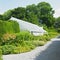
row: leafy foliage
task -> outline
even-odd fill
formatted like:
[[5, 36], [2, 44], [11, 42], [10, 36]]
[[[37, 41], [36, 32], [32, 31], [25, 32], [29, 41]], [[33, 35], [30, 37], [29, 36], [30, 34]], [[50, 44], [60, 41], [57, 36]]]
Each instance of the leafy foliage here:
[[19, 7], [12, 10], [12, 16], [18, 18], [19, 19], [23, 19], [25, 16], [25, 8], [21, 7]]
[[55, 22], [54, 25], [54, 26], [59, 33], [60, 31], [60, 17], [58, 17]]
[[2, 58], [2, 50], [0, 48], [0, 60], [4, 60]]
[[3, 20], [3, 16], [1, 14], [0, 16], [0, 20]]
[[45, 2], [42, 2], [37, 5], [38, 9], [38, 19], [39, 17], [40, 21], [43, 25], [44, 24], [48, 25], [46, 26], [49, 27], [53, 24], [54, 18], [53, 19], [54, 10], [53, 12], [52, 8], [50, 4]]
[[0, 19], [5, 20], [7, 20], [11, 18], [11, 16], [15, 17], [16, 18], [24, 20], [32, 23], [35, 24], [39, 25], [40, 24], [44, 24], [48, 27], [51, 27], [54, 23], [54, 16], [53, 18], [54, 11], [49, 3], [45, 2], [41, 2], [36, 5], [34, 4], [26, 6], [26, 8], [22, 7], [14, 8], [16, 9], [9, 10], [2, 15], [0, 15]]
[[20, 29], [18, 23], [15, 21], [4, 21], [0, 20], [0, 36], [5, 33], [16, 33], [20, 32]]
[[[29, 33], [30, 32], [24, 31], [19, 33], [13, 34], [8, 34], [10, 33], [4, 34], [2, 38], [4, 39], [0, 40], [1, 44], [0, 45], [1, 45], [0, 49], [2, 50], [2, 54], [14, 54], [26, 52], [31, 50], [38, 46], [42, 46], [48, 41], [52, 38], [56, 36], [58, 34], [55, 30], [55, 32], [50, 31], [50, 33], [46, 35], [42, 36], [34, 36]], [[6, 38], [6, 36], [7, 36], [7, 37]]]
[[[53, 24], [54, 24], [55, 28], [57, 28], [60, 32], [59, 28], [60, 30], [60, 18], [58, 18], [57, 17], [56, 22], [54, 20], [54, 16], [53, 18], [54, 11], [49, 3], [43, 2], [40, 3], [36, 5], [35, 4], [29, 5], [25, 8], [24, 7], [20, 7], [10, 10], [9, 10], [2, 15], [0, 15], [0, 46], [1, 44], [0, 49], [1, 49], [0, 54], [1, 54], [0, 57], [1, 59], [1, 55], [4, 54], [12, 54], [21, 53], [29, 51], [33, 49], [37, 46], [42, 46], [43, 45], [52, 38], [56, 36], [58, 33], [54, 30], [56, 29], [51, 29]], [[40, 24], [44, 26], [44, 30], [45, 28], [48, 32], [48, 34], [41, 36], [35, 36], [31, 35], [28, 31], [24, 31], [20, 32], [19, 26], [17, 22], [15, 21], [9, 21], [9, 20], [11, 17], [12, 16], [16, 18], [24, 20], [32, 23], [35, 24], [39, 25]], [[49, 28], [50, 29], [47, 28], [48, 26]], [[53, 23], [55, 22], [55, 24]]]
[[9, 20], [10, 19], [12, 15], [12, 11], [10, 10], [9, 10], [3, 14], [3, 20]]

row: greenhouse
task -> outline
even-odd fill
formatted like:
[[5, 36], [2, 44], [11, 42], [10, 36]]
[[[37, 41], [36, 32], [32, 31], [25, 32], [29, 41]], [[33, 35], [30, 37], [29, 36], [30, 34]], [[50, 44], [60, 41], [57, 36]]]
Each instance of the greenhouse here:
[[46, 33], [48, 33], [42, 28], [44, 27], [39, 27], [39, 26], [25, 21], [12, 17], [11, 18], [10, 20], [13, 20], [18, 22], [20, 27], [20, 30], [23, 31], [28, 31], [35, 36], [42, 35]]

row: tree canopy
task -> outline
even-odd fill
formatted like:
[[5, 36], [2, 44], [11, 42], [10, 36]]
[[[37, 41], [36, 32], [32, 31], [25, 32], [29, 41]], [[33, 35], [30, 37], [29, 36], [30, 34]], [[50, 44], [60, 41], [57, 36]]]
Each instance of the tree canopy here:
[[12, 14], [12, 10], [9, 10], [3, 14], [3, 20], [9, 20], [11, 18]]
[[0, 19], [5, 20], [7, 20], [11, 18], [11, 16], [12, 16], [16, 18], [30, 22], [34, 24], [38, 24], [36, 25], [42, 24], [43, 25], [44, 23], [47, 27], [51, 27], [54, 23], [54, 16], [53, 18], [54, 11], [50, 4], [46, 2], [41, 2], [36, 5], [35, 4], [29, 5], [25, 7], [21, 7], [15, 8], [11, 10], [9, 10], [2, 15], [0, 15]]
[[23, 19], [25, 16], [25, 8], [21, 7], [19, 7], [12, 10], [12, 16], [18, 18], [19, 19]]
[[42, 2], [37, 5], [38, 9], [38, 16], [39, 20], [42, 20], [42, 23], [47, 25], [48, 27], [52, 25], [54, 17], [53, 19], [53, 17], [54, 11], [49, 3], [43, 2]]

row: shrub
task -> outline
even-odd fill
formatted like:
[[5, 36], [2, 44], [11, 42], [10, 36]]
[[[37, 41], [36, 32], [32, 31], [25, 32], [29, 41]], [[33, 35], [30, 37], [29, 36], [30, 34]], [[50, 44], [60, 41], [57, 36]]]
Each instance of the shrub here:
[[21, 32], [16, 34], [18, 40], [21, 40], [28, 41], [33, 39], [33, 35], [29, 34], [31, 33], [27, 31], [23, 31]]
[[30, 46], [24, 45], [26, 46], [19, 46], [14, 49], [14, 54], [26, 52], [32, 50], [28, 47]]
[[20, 32], [20, 29], [18, 23], [15, 21], [1, 21], [0, 19], [0, 38], [3, 34], [8, 33], [16, 33]]
[[33, 38], [33, 34], [32, 36], [29, 32], [26, 31], [25, 31], [18, 33], [14, 34], [10, 34], [10, 33], [3, 34], [3, 36], [2, 36], [0, 41], [1, 41], [0, 45], [11, 44], [13, 44], [13, 42], [15, 46], [16, 45], [24, 43], [24, 41], [26, 41], [33, 40], [34, 36]]
[[56, 36], [60, 33], [56, 32], [49, 32], [49, 34], [48, 34], [50, 37], [51, 38], [57, 37]]
[[2, 58], [2, 50], [0, 48], [0, 60], [4, 60]]
[[16, 38], [16, 35], [15, 34], [11, 34], [7, 33], [3, 35], [1, 39], [1, 45], [10, 44], [14, 43]]
[[13, 41], [16, 37], [15, 34], [11, 34], [7, 33], [3, 35], [3, 40], [8, 40], [13, 39]]
[[1, 49], [2, 51], [3, 56], [4, 55], [8, 54], [12, 54], [15, 48], [15, 46], [11, 45], [4, 45], [4, 47], [3, 45]]
[[46, 35], [40, 36], [34, 36], [34, 40], [37, 41], [35, 40], [40, 41], [45, 41], [45, 42], [50, 40], [50, 36], [45, 34]]
[[16, 33], [20, 32], [19, 24], [15, 21], [9, 21], [12, 23], [12, 27], [14, 31], [14, 33]]
[[19, 45], [20, 46], [9, 45], [5, 45], [1, 47], [2, 53], [3, 55], [12, 54], [17, 54], [29, 51], [33, 49], [34, 47], [35, 46], [30, 44], [30, 46], [26, 44], [23, 45], [25, 46]]
[[37, 36], [34, 36], [29, 33], [30, 32], [24, 31], [19, 33], [13, 34], [7, 33], [3, 35], [0, 41], [2, 42], [0, 44], [4, 45], [7, 44], [12, 44], [17, 46], [19, 43], [20, 45], [24, 43], [24, 41], [29, 41], [27, 42], [32, 41], [45, 41], [45, 42], [50, 40], [50, 35]]
[[7, 33], [2, 36], [2, 40], [0, 40], [2, 43], [2, 48], [1, 49], [3, 54], [14, 54], [26, 52], [31, 50], [38, 46], [42, 46], [54, 36], [55, 36], [59, 33], [55, 32], [57, 33], [53, 32], [48, 33], [50, 34], [46, 34], [42, 36], [35, 36], [31, 35], [28, 31], [22, 31], [22, 32], [14, 34]]
[[46, 43], [43, 41], [33, 41], [33, 45], [38, 46], [42, 46]]

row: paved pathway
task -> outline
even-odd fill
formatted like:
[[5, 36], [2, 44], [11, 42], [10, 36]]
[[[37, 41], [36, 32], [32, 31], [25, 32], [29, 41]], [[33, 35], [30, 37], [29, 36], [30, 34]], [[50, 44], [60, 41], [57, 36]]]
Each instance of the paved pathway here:
[[45, 45], [40, 47], [38, 47], [30, 52], [19, 54], [9, 55], [5, 55], [3, 56], [3, 60], [60, 60], [60, 39], [58, 40], [54, 40], [49, 42]]
[[58, 40], [54, 40], [56, 41], [52, 41], [52, 43], [46, 48], [48, 49], [46, 49], [40, 53], [38, 55], [35, 59], [36, 60], [60, 60], [60, 41]]

